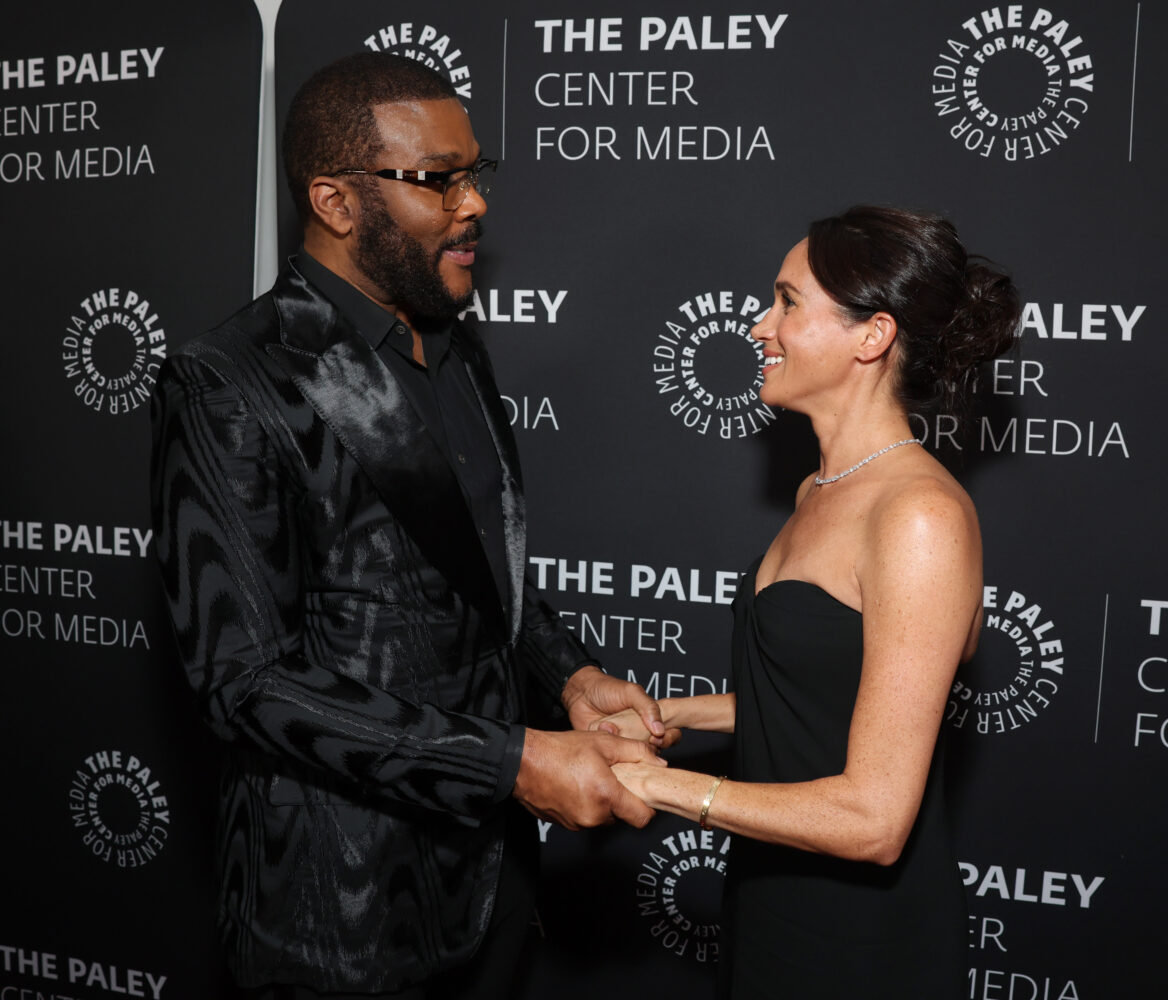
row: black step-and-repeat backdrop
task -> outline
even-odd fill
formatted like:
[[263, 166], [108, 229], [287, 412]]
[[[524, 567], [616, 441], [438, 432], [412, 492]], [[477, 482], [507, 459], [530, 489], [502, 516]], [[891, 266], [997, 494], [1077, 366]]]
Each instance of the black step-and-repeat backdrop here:
[[[806, 420], [758, 403], [758, 356], [748, 335], [785, 253], [813, 219], [865, 200], [928, 207], [951, 215], [970, 247], [1010, 266], [1027, 302], [1017, 349], [985, 374], [975, 412], [963, 429], [947, 414], [914, 421], [927, 446], [957, 472], [980, 508], [985, 543], [986, 622], [978, 656], [960, 671], [947, 714], [960, 868], [969, 896], [969, 1000], [1086, 1000], [1162, 996], [1168, 988], [1168, 584], [1164, 498], [1168, 454], [1160, 386], [1168, 366], [1162, 244], [1168, 96], [1159, 57], [1168, 40], [1165, 10], [1140, 2], [866, 4], [856, 0], [806, 0], [724, 14], [714, 3], [491, 2], [437, 6], [284, 0], [276, 27], [277, 121], [306, 74], [343, 53], [374, 48], [419, 58], [452, 78], [487, 154], [500, 157], [469, 319], [487, 338], [523, 456], [529, 501], [531, 572], [606, 667], [662, 696], [728, 690], [729, 601], [740, 573], [789, 515], [795, 485], [817, 461]], [[146, 493], [147, 396], [158, 358], [250, 297], [260, 43], [258, 19], [248, 3], [172, 7], [124, 2], [112, 8], [72, 3], [18, 16], [0, 42], [0, 193], [5, 235], [6, 360], [0, 372], [6, 470], [0, 493], [0, 710], [6, 763], [0, 922], [0, 1000], [125, 996], [199, 1000], [218, 995], [210, 848], [216, 757], [182, 691], [151, 569]], [[718, 901], [729, 855], [725, 836], [661, 816], [646, 829], [571, 833], [541, 825], [545, 874], [523, 996], [710, 996], [718, 951]], [[689, 737], [673, 757], [715, 771], [724, 739]], [[296, 248], [291, 206], [281, 191], [280, 246]]]
[[255, 219], [261, 36], [255, 7], [229, 0], [183, 5], [121, 0], [117, 4], [52, 3], [6, 10], [0, 43], [0, 218], [2, 225], [3, 361], [0, 365], [0, 425], [4, 441], [0, 479], [0, 745], [3, 749], [0, 844], [0, 996], [5, 1000], [95, 1000], [102, 997], [207, 998], [219, 995], [220, 962], [214, 927], [213, 830], [218, 748], [196, 719], [172, 653], [172, 633], [158, 590], [148, 510], [149, 396], [166, 353], [250, 299]]

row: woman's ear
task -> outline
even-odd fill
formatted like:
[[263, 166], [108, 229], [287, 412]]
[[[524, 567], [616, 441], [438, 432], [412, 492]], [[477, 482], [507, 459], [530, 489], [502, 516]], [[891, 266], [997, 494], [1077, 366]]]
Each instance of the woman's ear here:
[[898, 328], [895, 318], [887, 312], [876, 312], [863, 324], [864, 328], [858, 350], [858, 358], [866, 362], [873, 361], [888, 353], [895, 340]]

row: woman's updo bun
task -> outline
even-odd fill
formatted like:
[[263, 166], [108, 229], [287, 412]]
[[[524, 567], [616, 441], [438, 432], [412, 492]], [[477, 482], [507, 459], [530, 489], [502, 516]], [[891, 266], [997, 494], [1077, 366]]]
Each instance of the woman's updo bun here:
[[887, 312], [896, 319], [899, 362], [896, 389], [905, 410], [920, 413], [938, 411], [960, 413], [967, 402], [980, 366], [1005, 352], [1014, 341], [1020, 315], [1019, 295], [1009, 277], [984, 258], [968, 255], [951, 222], [937, 215], [882, 206], [856, 206], [837, 216], [813, 222], [808, 235], [808, 262], [817, 281], [852, 321], [864, 321], [877, 312]]

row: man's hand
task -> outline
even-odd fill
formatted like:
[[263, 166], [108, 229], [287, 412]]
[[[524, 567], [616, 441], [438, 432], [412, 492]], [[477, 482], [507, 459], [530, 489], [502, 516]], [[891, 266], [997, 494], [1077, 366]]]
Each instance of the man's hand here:
[[669, 746], [681, 736], [679, 732], [672, 740], [668, 739], [658, 703], [649, 696], [640, 685], [609, 676], [593, 664], [578, 669], [569, 679], [561, 696], [573, 728], [577, 730], [594, 729], [605, 717], [631, 708], [639, 717], [647, 733], [647, 742], [656, 747]]
[[547, 732], [528, 728], [526, 733], [521, 763], [513, 792], [514, 797], [536, 816], [573, 830], [605, 824], [620, 819], [638, 828], [646, 825], [655, 813], [622, 786], [613, 773], [610, 765], [621, 762], [666, 765], [646, 744], [598, 732]]

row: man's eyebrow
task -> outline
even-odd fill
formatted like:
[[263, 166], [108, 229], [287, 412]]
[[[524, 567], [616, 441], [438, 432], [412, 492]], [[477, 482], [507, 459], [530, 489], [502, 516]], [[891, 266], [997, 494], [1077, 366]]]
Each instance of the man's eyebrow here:
[[[462, 157], [460, 153], [456, 152], [446, 152], [444, 153], [433, 153], [427, 154], [421, 157], [418, 162], [420, 167], [435, 166], [445, 166], [449, 165], [458, 166], [466, 166], [462, 162]], [[482, 151], [478, 151], [470, 163], [478, 162], [477, 161]]]

